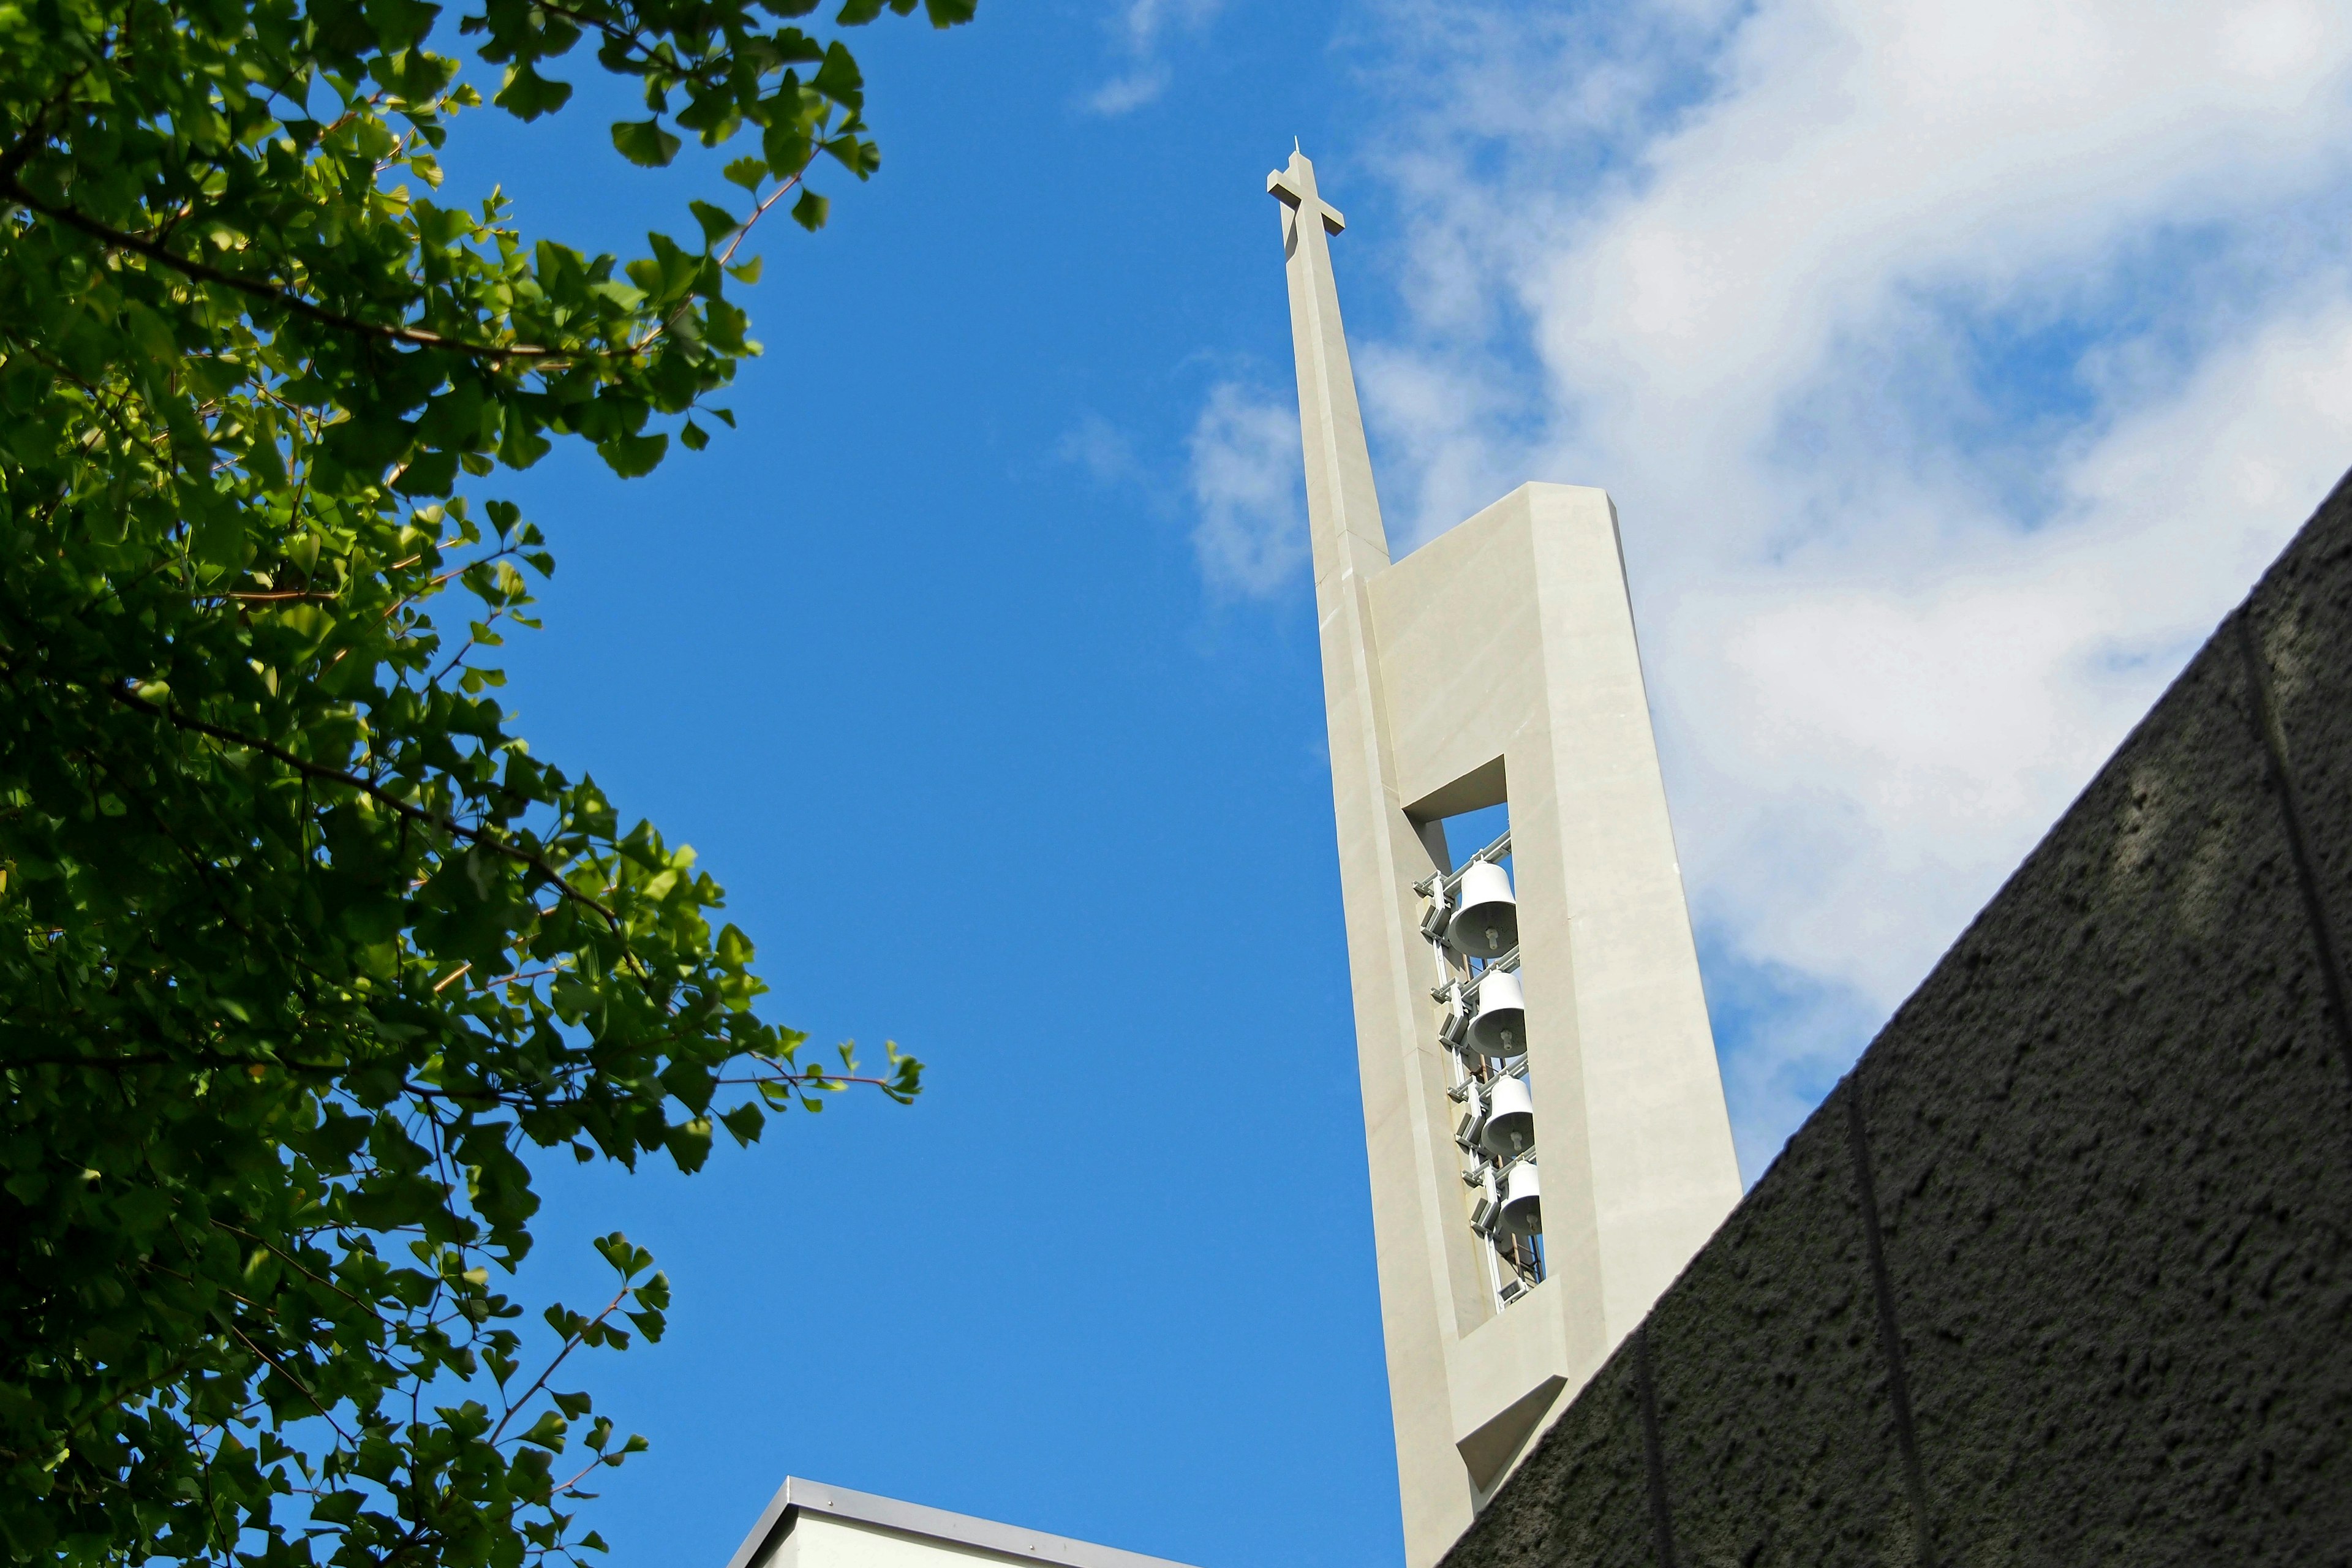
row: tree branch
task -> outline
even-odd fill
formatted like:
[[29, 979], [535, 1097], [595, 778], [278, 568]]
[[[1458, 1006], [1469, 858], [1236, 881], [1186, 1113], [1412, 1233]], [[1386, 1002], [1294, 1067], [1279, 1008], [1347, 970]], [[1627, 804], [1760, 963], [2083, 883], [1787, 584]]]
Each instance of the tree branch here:
[[359, 774], [306, 759], [274, 743], [206, 722], [110, 684], [100, 688], [115, 701], [184, 729], [268, 755], [306, 774], [358, 790], [408, 818], [438, 828], [541, 872], [562, 897], [598, 913], [616, 933], [624, 931], [623, 921], [608, 905], [572, 886], [544, 858], [507, 842], [497, 834], [414, 805]]
[[806, 1072], [780, 1072], [772, 1076], [740, 1079], [722, 1078], [712, 1080], [715, 1086], [756, 1086], [767, 1083], [781, 1083], [799, 1086], [814, 1083], [821, 1087], [849, 1084], [864, 1084], [889, 1089], [895, 1087], [895, 1081], [858, 1075], [824, 1073], [819, 1069]]
[[288, 1266], [312, 1281], [334, 1291], [363, 1310], [378, 1313], [381, 1310], [378, 1305], [362, 1300], [334, 1281], [316, 1274], [292, 1254], [270, 1240], [234, 1225], [215, 1219], [213, 1223], [216, 1228], [244, 1237], [274, 1253]]
[[365, 321], [318, 304], [279, 284], [243, 277], [179, 255], [156, 242], [107, 226], [68, 206], [44, 202], [32, 195], [13, 174], [0, 175], [0, 200], [24, 206], [112, 247], [143, 257], [198, 280], [216, 284], [278, 304], [311, 321], [379, 339], [490, 360], [520, 359], [546, 361], [551, 369], [584, 355], [580, 352], [529, 344], [490, 345], [467, 342], [420, 329], [389, 326]]
[[[519, 1399], [508, 1403], [505, 1414], [488, 1436], [486, 1442], [494, 1447], [515, 1415], [528, 1404], [543, 1388], [569, 1354], [583, 1342], [583, 1337], [587, 1331], [584, 1327], [580, 1332], [568, 1336], [562, 1349], [531, 1385]], [[604, 1323], [628, 1297], [631, 1288], [625, 1276], [622, 1289], [606, 1307], [588, 1322], [588, 1329]]]
[[13, 184], [15, 175], [47, 139], [49, 118], [69, 97], [73, 89], [87, 72], [89, 67], [85, 66], [69, 75], [51, 97], [43, 102], [28, 121], [21, 136], [4, 153], [0, 153], [0, 180]]
[[759, 203], [731, 237], [724, 252], [717, 258], [722, 267], [730, 263], [732, 256], [751, 229], [785, 194], [803, 183], [805, 168], [782, 182], [776, 190]]
[[242, 1331], [232, 1316], [215, 1311], [212, 1317], [257, 1357], [267, 1363], [310, 1402], [346, 1447], [352, 1447], [352, 1440], [329, 1409], [300, 1378], [297, 1376], [282, 1363]]

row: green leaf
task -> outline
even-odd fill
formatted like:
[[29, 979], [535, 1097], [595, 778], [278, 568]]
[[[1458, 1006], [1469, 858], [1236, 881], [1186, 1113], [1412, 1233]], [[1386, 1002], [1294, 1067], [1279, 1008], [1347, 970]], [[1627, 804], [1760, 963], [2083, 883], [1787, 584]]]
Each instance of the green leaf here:
[[861, 179], [869, 178], [881, 166], [878, 148], [873, 142], [848, 135], [832, 138], [824, 143], [824, 150]]
[[846, 47], [836, 40], [828, 47], [824, 61], [811, 79], [811, 88], [853, 112], [862, 108], [863, 82], [860, 70]]
[[451, 450], [419, 452], [408, 463], [392, 487], [400, 494], [415, 496], [442, 496], [449, 493], [454, 484], [458, 454]]
[[824, 226], [829, 214], [829, 203], [826, 197], [804, 188], [792, 209], [792, 216], [803, 228], [813, 232]]
[[746, 1145], [758, 1141], [764, 1128], [765, 1117], [757, 1105], [747, 1103], [722, 1113], [719, 1120], [740, 1145]]
[[378, 472], [407, 452], [415, 435], [413, 425], [376, 406], [326, 427], [324, 447], [340, 461], [356, 469]]
[[541, 1447], [552, 1452], [562, 1452], [565, 1445], [569, 1424], [560, 1413], [551, 1410], [543, 1412], [529, 1429], [518, 1435], [519, 1441]]
[[526, 61], [508, 67], [501, 88], [491, 101], [523, 120], [530, 121], [560, 109], [567, 102], [573, 89], [569, 83], [541, 78], [533, 65]]
[[740, 226], [740, 221], [725, 210], [704, 201], [693, 200], [688, 205], [703, 230], [707, 247], [715, 247], [719, 240], [735, 232]]
[[180, 356], [179, 346], [170, 327], [161, 316], [134, 300], [124, 306], [122, 321], [136, 346], [155, 364], [168, 366], [176, 363]]
[[631, 1279], [651, 1268], [654, 1261], [652, 1254], [642, 1247], [630, 1242], [624, 1232], [615, 1231], [602, 1237], [594, 1238], [592, 1244], [598, 1252], [625, 1279]]
[[762, 134], [762, 151], [767, 163], [776, 178], [786, 179], [803, 171], [814, 154], [816, 142], [804, 128], [795, 121], [786, 121], [771, 125]]
[[673, 160], [682, 145], [681, 139], [663, 129], [656, 118], [640, 121], [616, 121], [611, 127], [611, 138], [614, 148], [632, 163], [647, 167], [666, 166]]
[[665, 432], [649, 435], [626, 435], [617, 436], [599, 445], [598, 451], [617, 476], [626, 479], [644, 476], [657, 466], [667, 453], [668, 437]]
[[243, 564], [246, 537], [242, 517], [236, 510], [221, 509], [206, 512], [195, 524], [191, 538], [192, 552], [200, 564], [221, 569], [234, 569]]
[[509, 405], [504, 418], [499, 450], [500, 459], [517, 469], [529, 468], [550, 451], [552, 444], [531, 422], [528, 412], [514, 405]]
[[722, 170], [722, 174], [727, 180], [746, 189], [755, 191], [769, 175], [768, 164], [761, 158], [746, 156], [730, 161]]
[[690, 1173], [699, 1170], [709, 1158], [712, 1139], [712, 1124], [709, 1120], [698, 1117], [669, 1128], [661, 1141], [680, 1172]]

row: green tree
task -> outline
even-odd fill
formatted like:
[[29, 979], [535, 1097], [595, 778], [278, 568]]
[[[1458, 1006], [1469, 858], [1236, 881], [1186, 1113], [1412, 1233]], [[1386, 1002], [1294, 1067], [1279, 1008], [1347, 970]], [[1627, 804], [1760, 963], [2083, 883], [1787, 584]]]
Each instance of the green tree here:
[[[739, 1142], [854, 1076], [798, 1061], [803, 1037], [758, 1016], [751, 942], [711, 921], [721, 889], [645, 823], [627, 829], [595, 785], [531, 756], [496, 700], [500, 630], [529, 625], [530, 575], [551, 570], [541, 535], [509, 502], [455, 493], [575, 436], [628, 477], [732, 418], [710, 402], [755, 348], [727, 286], [756, 280], [745, 234], [777, 205], [814, 229], [826, 204], [806, 183], [821, 155], [862, 180], [877, 169], [857, 64], [836, 33], [917, 0], [851, 0], [811, 32], [806, 0], [488, 0], [450, 26], [423, 0], [0, 0], [0, 1539], [13, 1561], [522, 1564], [600, 1547], [572, 1516], [583, 1478], [633, 1450], [571, 1385], [577, 1351], [659, 1335], [667, 1287], [641, 1248], [607, 1237], [617, 1292], [601, 1312], [548, 1307], [543, 1329], [492, 1284], [530, 1245], [532, 1151], [698, 1168], [719, 1127]], [[520, 233], [499, 201], [443, 205], [436, 152], [478, 95], [444, 48], [470, 49], [496, 108], [528, 120], [562, 110], [572, 89], [548, 73], [586, 42], [597, 67], [641, 88], [646, 115], [610, 129], [619, 156], [659, 166], [689, 137], [735, 153], [683, 240], [656, 234], [626, 263]], [[935, 26], [969, 19], [973, 0], [921, 0]], [[895, 1053], [885, 1092], [911, 1096], [919, 1068]]]

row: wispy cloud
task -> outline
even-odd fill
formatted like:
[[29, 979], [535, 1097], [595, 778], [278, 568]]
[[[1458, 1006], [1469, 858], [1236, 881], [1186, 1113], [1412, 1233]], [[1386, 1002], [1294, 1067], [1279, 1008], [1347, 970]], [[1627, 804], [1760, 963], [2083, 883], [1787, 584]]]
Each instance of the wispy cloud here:
[[1099, 114], [1117, 117], [1158, 99], [1169, 83], [1170, 68], [1164, 57], [1166, 43], [1172, 34], [1203, 29], [1223, 7], [1223, 0], [1129, 0], [1115, 13], [1111, 22], [1117, 47], [1126, 62], [1121, 70], [1086, 97], [1087, 107]]
[[1412, 68], [1383, 79], [1381, 168], [1402, 200], [1402, 325], [1360, 351], [1369, 412], [1408, 461], [1382, 476], [1396, 542], [1423, 540], [1526, 478], [1601, 484], [1619, 500], [1687, 879], [1717, 993], [1734, 1110], [1750, 1174], [2070, 798], [2352, 457], [2352, 271], [2339, 218], [2352, 192], [2352, 11], [2304, 0], [2144, 5], [2112, 0], [1759, 0], [1742, 6], [1669, 0], [1567, 15], [1549, 5], [1412, 4], [1386, 9], [1385, 52]]
[[1298, 421], [1294, 403], [1260, 395], [1239, 383], [1228, 381], [1215, 384], [1190, 437], [1190, 482], [1199, 518], [1192, 537], [1202, 572], [1214, 591], [1234, 596], [1265, 596], [1282, 588], [1307, 558]]
[[1098, 484], [1114, 484], [1136, 478], [1139, 470], [1133, 440], [1127, 432], [1095, 412], [1087, 412], [1056, 442], [1056, 457], [1085, 469]]

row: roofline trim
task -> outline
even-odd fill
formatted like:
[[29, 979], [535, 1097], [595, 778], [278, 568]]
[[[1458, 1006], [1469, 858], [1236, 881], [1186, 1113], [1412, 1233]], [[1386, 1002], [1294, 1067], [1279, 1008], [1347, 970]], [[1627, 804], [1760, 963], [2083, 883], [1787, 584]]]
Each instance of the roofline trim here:
[[769, 1547], [790, 1532], [796, 1515], [801, 1511], [1067, 1568], [1187, 1568], [1171, 1561], [1075, 1540], [788, 1476], [731, 1560], [728, 1568], [751, 1568]]

